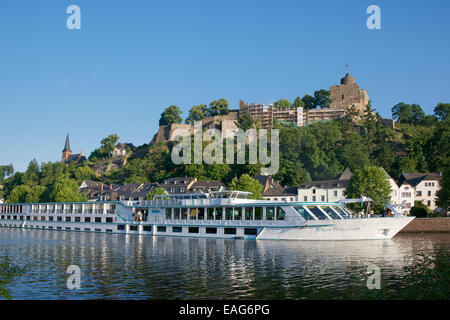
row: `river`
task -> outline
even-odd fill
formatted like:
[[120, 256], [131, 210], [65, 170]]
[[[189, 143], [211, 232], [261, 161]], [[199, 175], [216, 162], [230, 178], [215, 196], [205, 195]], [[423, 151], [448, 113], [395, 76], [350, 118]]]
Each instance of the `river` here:
[[[429, 254], [441, 249], [450, 251], [450, 234], [400, 234], [390, 240], [342, 241], [268, 241], [188, 238], [182, 237], [156, 237], [131, 235], [0, 228], [0, 255], [7, 253], [14, 263], [29, 266], [28, 271], [9, 286], [12, 299], [348, 299], [350, 291], [354, 292], [367, 286], [366, 270], [371, 265], [378, 266], [381, 273], [381, 285], [388, 288], [403, 278], [404, 266], [417, 263], [417, 255], [424, 253]], [[71, 265], [79, 266], [81, 280], [79, 289], [69, 289], [67, 285], [69, 274], [66, 269]]]

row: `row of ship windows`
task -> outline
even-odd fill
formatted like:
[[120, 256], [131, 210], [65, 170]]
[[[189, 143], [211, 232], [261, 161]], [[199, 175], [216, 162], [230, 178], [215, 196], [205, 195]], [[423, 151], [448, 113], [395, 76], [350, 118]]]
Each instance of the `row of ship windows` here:
[[285, 211], [280, 207], [247, 207], [239, 208], [228, 207], [224, 208], [165, 208], [165, 215], [166, 219], [171, 220], [244, 220], [285, 220]]
[[26, 213], [30, 211], [30, 213], [89, 213], [115, 213], [116, 209], [115, 205], [111, 205], [111, 207], [94, 209], [92, 208], [86, 208], [82, 209], [81, 207], [75, 208], [77, 207], [61, 208], [55, 208], [54, 206], [48, 207], [34, 207], [30, 210], [29, 206], [15, 205], [2, 205], [0, 208], [0, 213]]
[[[74, 227], [76, 228], [66, 227], [40, 226], [27, 225], [23, 228], [36, 229], [63, 230], [72, 231], [70, 230], [78, 231], [82, 231], [82, 228]], [[157, 226], [157, 233], [164, 233], [172, 231], [172, 233], [183, 233], [183, 227], [178, 226], [174, 226], [169, 229], [165, 226]], [[224, 235], [237, 235], [237, 228], [222, 228]], [[244, 235], [257, 235], [257, 228], [244, 228]], [[217, 234], [219, 229], [215, 227], [205, 227], [205, 234]], [[200, 234], [200, 227], [187, 227], [187, 233], [192, 234]], [[96, 228], [93, 229], [89, 228], [83, 228], [83, 231], [89, 231], [102, 232], [102, 229]], [[143, 232], [152, 232], [152, 226], [143, 226]], [[125, 225], [117, 225], [117, 231], [125, 231]], [[129, 228], [130, 231], [138, 231], [138, 227], [135, 225], [130, 225]], [[15, 227], [15, 225], [4, 223], [6, 224], [0, 224], [0, 226], [6, 226]], [[113, 229], [105, 229], [104, 232], [113, 232]]]
[[[162, 226], [157, 226], [155, 230], [159, 233], [171, 232], [174, 233], [183, 233], [183, 229], [187, 229], [187, 233], [196, 234], [200, 233], [200, 228], [195, 226], [189, 227], [174, 226], [170, 227]], [[223, 229], [223, 234], [228, 235], [236, 235], [237, 231], [236, 228], [226, 228], [220, 228]], [[257, 228], [244, 228], [244, 235], [257, 235]], [[217, 234], [218, 228], [214, 227], [205, 227], [205, 234]], [[130, 225], [129, 228], [130, 231], [138, 231], [138, 225]], [[150, 232], [152, 231], [152, 226], [143, 226], [143, 231]], [[118, 225], [117, 228], [118, 231], [125, 231], [125, 225]]]
[[[36, 216], [32, 216], [34, 217], [28, 216], [6, 215], [0, 215], [1, 219], [13, 220], [34, 221], [54, 221], [63, 222], [61, 221], [70, 222], [82, 222], [81, 217], [64, 217], [64, 221], [62, 216], [52, 217], [54, 216], [47, 216], [49, 217], [43, 216], [40, 217]], [[89, 217], [84, 217], [83, 222], [91, 222], [102, 223], [104, 222], [109, 223], [113, 223], [113, 218], [111, 217], [104, 218], [98, 217], [93, 218]]]

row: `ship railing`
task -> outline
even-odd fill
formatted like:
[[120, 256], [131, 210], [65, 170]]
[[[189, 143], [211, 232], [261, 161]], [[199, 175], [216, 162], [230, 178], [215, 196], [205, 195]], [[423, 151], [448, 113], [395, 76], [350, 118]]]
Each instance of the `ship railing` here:
[[175, 219], [168, 219], [160, 223], [163, 224], [174, 224], [187, 226], [196, 225], [207, 226], [212, 225], [216, 226], [218, 225], [226, 227], [227, 226], [257, 227], [273, 227], [302, 226], [305, 222], [305, 220], [298, 219], [292, 220], [255, 220], [197, 220]]

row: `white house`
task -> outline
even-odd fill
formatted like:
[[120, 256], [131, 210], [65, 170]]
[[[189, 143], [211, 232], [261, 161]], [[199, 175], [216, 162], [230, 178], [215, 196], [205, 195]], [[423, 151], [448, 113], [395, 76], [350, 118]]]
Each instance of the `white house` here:
[[399, 203], [406, 201], [407, 208], [414, 206], [414, 201], [420, 201], [431, 210], [435, 210], [437, 207], [436, 202], [437, 198], [436, 194], [440, 189], [440, 181], [442, 177], [442, 173], [403, 173], [398, 181], [399, 189]]

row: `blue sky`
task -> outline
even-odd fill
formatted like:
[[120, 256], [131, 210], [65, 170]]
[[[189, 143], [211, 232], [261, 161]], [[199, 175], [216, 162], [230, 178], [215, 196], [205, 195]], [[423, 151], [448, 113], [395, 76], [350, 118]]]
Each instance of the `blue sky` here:
[[[93, 1], [37, 1], [3, 0], [0, 6], [0, 103], [1, 112], [0, 164], [13, 163], [16, 170], [24, 171], [31, 159], [36, 158], [38, 162], [59, 161], [66, 134], [70, 133], [72, 152], [89, 155], [99, 144], [101, 139], [111, 133], [117, 133], [122, 141], [139, 145], [149, 142], [157, 130], [159, 117], [164, 108], [172, 104], [179, 105], [185, 118], [191, 106], [226, 97], [232, 108], [238, 108], [239, 100], [258, 103], [268, 103], [283, 98], [291, 99], [336, 84], [343, 75], [347, 64], [360, 87], [367, 90], [373, 105], [382, 116], [389, 117], [392, 106], [399, 102], [420, 104], [427, 114], [431, 114], [437, 102], [450, 102], [450, 1], [361, 1], [357, 0], [339, 1], [233, 1]], [[81, 9], [81, 30], [68, 30], [66, 26], [66, 7], [76, 3]], [[367, 8], [371, 3], [381, 7], [381, 30], [370, 30], [366, 28]]]

